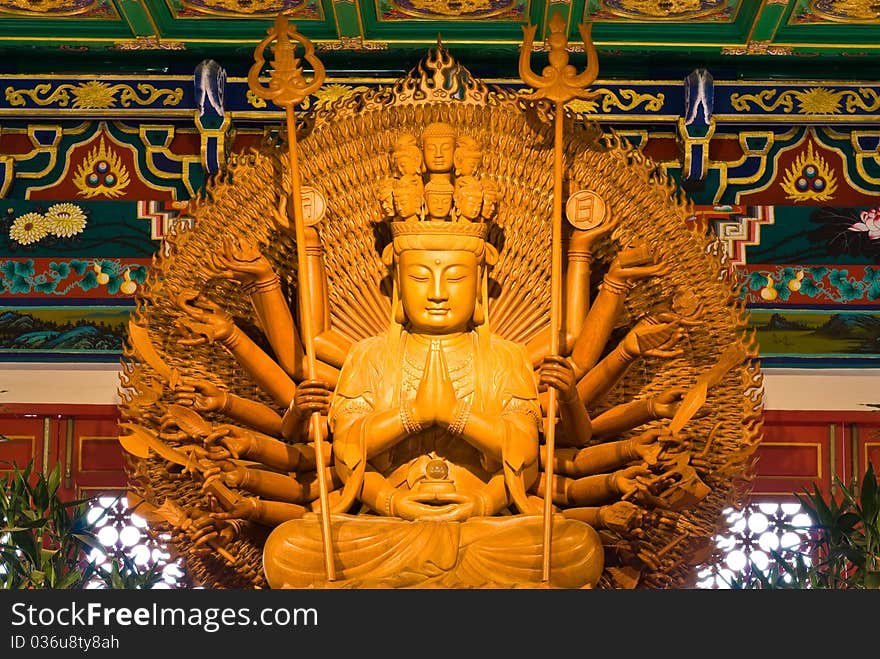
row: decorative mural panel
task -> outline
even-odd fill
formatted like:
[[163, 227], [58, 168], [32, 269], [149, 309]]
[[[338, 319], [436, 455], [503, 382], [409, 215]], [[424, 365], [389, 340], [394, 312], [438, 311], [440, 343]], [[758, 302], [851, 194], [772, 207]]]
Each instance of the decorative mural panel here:
[[664, 3], [653, 0], [594, 0], [589, 4], [597, 7], [591, 15], [594, 18], [616, 18], [646, 20], [693, 20], [728, 21], [737, 11], [743, 0], [668, 0]]
[[528, 16], [529, 0], [466, 0], [462, 2], [455, 0], [375, 0], [378, 17], [383, 21], [406, 19], [438, 19], [456, 21], [467, 21], [488, 19], [521, 22]]
[[51, 2], [34, 2], [30, 0], [1, 0], [0, 5], [0, 15], [8, 14], [31, 17], [44, 17], [51, 18], [75, 16], [81, 18], [97, 19], [108, 18], [118, 19], [119, 15], [114, 4], [111, 0], [55, 0]]
[[85, 362], [102, 361], [117, 362], [120, 358], [132, 305], [110, 306], [85, 304], [81, 306], [75, 305], [69, 299], [61, 306], [26, 305], [17, 300], [15, 306], [4, 306], [0, 298], [0, 361], [81, 361]]
[[281, 12], [293, 19], [322, 19], [322, 12], [321, 3], [317, 0], [251, 0], [243, 2], [238, 0], [169, 0], [169, 4], [175, 17], [184, 18], [224, 17], [229, 18], [257, 18], [272, 20]]

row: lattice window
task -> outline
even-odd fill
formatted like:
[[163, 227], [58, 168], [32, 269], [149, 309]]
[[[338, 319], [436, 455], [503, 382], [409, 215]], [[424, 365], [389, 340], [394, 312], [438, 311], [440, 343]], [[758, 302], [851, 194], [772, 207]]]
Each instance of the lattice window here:
[[[775, 550], [782, 553], [798, 551], [807, 536], [810, 519], [799, 503], [758, 502], [749, 505], [741, 511], [726, 510], [729, 532], [716, 538], [717, 545], [726, 555], [725, 559], [714, 568], [701, 573], [697, 588], [710, 589], [726, 589], [735, 576], [744, 574], [752, 561], [763, 571], [772, 559], [770, 551]], [[144, 519], [128, 512], [124, 500], [108, 496], [96, 499], [89, 513], [90, 522], [99, 519], [96, 530], [99, 540], [108, 548], [108, 554], [127, 554], [142, 568], [155, 564], [163, 565], [163, 579], [155, 588], [187, 588], [191, 586], [178, 560], [172, 560], [167, 548], [168, 536], [151, 534]], [[106, 557], [94, 551], [90, 557], [97, 559], [99, 565], [106, 563]], [[104, 508], [109, 507], [105, 515]]]
[[[108, 556], [119, 555], [128, 555], [140, 569], [145, 569], [157, 564], [162, 566], [162, 580], [152, 587], [159, 589], [182, 588], [192, 587], [183, 570], [181, 559], [173, 559], [167, 548], [170, 540], [167, 534], [157, 534], [149, 529], [146, 521], [135, 513], [128, 512], [125, 497], [102, 496], [92, 500], [87, 519], [96, 524], [95, 529], [98, 538], [107, 550], [107, 556], [96, 549], [90, 553], [89, 560], [95, 559], [97, 566], [107, 566]], [[96, 578], [89, 587], [96, 588], [102, 583]]]
[[726, 510], [729, 532], [716, 538], [718, 548], [726, 554], [726, 559], [712, 569], [708, 569], [699, 575], [698, 587], [708, 589], [728, 589], [733, 578], [747, 574], [752, 562], [763, 572], [772, 561], [771, 549], [777, 551], [784, 557], [789, 553], [801, 550], [806, 540], [811, 520], [798, 503], [755, 502], [745, 507], [742, 511]]

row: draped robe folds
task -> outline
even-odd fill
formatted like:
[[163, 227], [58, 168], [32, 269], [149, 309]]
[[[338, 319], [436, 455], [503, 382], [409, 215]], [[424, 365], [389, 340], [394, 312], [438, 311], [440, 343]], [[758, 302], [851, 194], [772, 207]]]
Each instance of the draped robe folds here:
[[[540, 416], [535, 378], [523, 346], [478, 329], [445, 341], [450, 376], [458, 398], [468, 401], [473, 411], [499, 420], [506, 432], [501, 462], [440, 427], [423, 429], [367, 460], [365, 440], [361, 433], [335, 434], [371, 413], [400, 408], [401, 400], [412, 401], [423, 371], [426, 341], [393, 325], [387, 333], [361, 341], [353, 347], [342, 368], [330, 411], [336, 466], [345, 486], [330, 499], [332, 544], [339, 587], [530, 587], [541, 582], [543, 535], [541, 501], [525, 494], [538, 478], [538, 431]], [[300, 519], [283, 523], [272, 532], [264, 548], [264, 569], [272, 588], [308, 588], [324, 581], [322, 533], [317, 515], [311, 513]], [[425, 464], [440, 460], [446, 464], [444, 486], [476, 502], [475, 515], [462, 520], [433, 519], [430, 512], [416, 520], [387, 515], [378, 501], [359, 500], [365, 472], [381, 474], [395, 491], [407, 492], [432, 482]], [[603, 569], [603, 550], [597, 532], [585, 523], [554, 516], [551, 584], [562, 588], [594, 586]], [[360, 502], [359, 514], [348, 514]]]

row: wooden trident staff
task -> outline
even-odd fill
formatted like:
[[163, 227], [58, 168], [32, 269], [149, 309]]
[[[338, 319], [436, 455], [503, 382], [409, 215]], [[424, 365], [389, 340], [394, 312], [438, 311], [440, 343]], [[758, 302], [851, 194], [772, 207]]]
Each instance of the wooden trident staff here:
[[[259, 97], [270, 100], [285, 111], [290, 168], [291, 190], [297, 251], [298, 298], [302, 338], [307, 360], [307, 379], [316, 379], [316, 369], [309, 286], [308, 287], [301, 186], [297, 148], [294, 106], [318, 89], [325, 78], [325, 67], [314, 54], [313, 44], [290, 25], [284, 15], [279, 15], [265, 37], [256, 47], [254, 53], [255, 64], [249, 69], [248, 82], [250, 90]], [[310, 418], [310, 435], [315, 444], [326, 577], [330, 581], [335, 580], [331, 539], [327, 484], [323, 467], [324, 463], [319, 413], [315, 411]], [[273, 40], [278, 40], [272, 51], [274, 55], [268, 85], [263, 88], [258, 78], [265, 62], [264, 55], [265, 50]], [[303, 76], [300, 60], [296, 58], [292, 41], [301, 43], [305, 49], [304, 57], [313, 66], [313, 80], [307, 83]]]
[[[551, 224], [551, 287], [550, 354], [559, 354], [561, 328], [562, 244], [563, 144], [564, 104], [574, 98], [588, 98], [596, 94], [584, 91], [598, 76], [598, 59], [590, 37], [591, 24], [578, 24], [587, 57], [587, 69], [578, 75], [568, 63], [566, 26], [560, 12], [556, 9], [549, 22], [549, 64], [539, 76], [531, 71], [530, 56], [536, 30], [536, 25], [523, 26], [524, 37], [519, 60], [519, 73], [524, 82], [535, 89], [528, 97], [532, 99], [549, 99], [555, 104], [554, 173], [553, 202]], [[546, 442], [543, 556], [542, 582], [549, 582], [552, 533], [553, 456], [555, 451], [555, 419], [557, 412], [556, 390], [550, 386], [548, 393], [548, 421]]]

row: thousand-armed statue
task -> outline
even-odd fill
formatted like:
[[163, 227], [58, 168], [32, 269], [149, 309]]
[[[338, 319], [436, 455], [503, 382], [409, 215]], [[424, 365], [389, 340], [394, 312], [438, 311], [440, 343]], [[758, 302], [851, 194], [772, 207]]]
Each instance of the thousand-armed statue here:
[[[439, 47], [397, 84], [347, 96], [308, 114], [293, 109], [322, 83], [323, 71], [308, 40], [280, 18], [259, 48], [249, 81], [254, 91], [286, 109], [287, 129], [275, 143], [230, 157], [229, 170], [192, 203], [193, 228], [173, 234], [156, 260], [130, 326], [122, 379], [122, 443], [132, 458], [130, 503], [158, 529], [167, 530], [194, 577], [207, 587], [338, 588], [663, 588], [691, 586], [698, 569], [711, 560], [724, 509], [739, 504], [760, 435], [761, 376], [733, 273], [717, 240], [688, 228], [689, 205], [674, 184], [636, 149], [566, 108], [568, 100], [587, 97], [599, 70], [587, 27], [581, 27], [588, 65], [579, 73], [569, 61], [562, 21], [552, 21], [547, 67], [535, 74], [530, 61], [534, 28], [526, 27], [519, 71], [532, 92], [489, 89]], [[261, 48], [276, 38], [270, 83], [260, 87]], [[307, 83], [293, 50], [302, 45], [315, 73]]]

